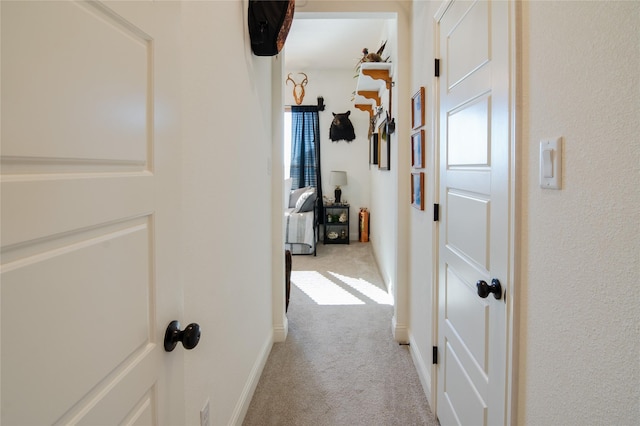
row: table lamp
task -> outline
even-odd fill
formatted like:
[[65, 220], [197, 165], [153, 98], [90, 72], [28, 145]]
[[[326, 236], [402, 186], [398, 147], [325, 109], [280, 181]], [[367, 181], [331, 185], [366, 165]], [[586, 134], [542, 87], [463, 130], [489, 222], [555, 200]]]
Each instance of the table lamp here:
[[335, 185], [336, 187], [334, 194], [335, 196], [335, 203], [341, 203], [341, 194], [342, 192], [340, 186], [347, 184], [347, 173], [344, 171], [331, 171], [330, 177], [330, 181], [331, 185]]

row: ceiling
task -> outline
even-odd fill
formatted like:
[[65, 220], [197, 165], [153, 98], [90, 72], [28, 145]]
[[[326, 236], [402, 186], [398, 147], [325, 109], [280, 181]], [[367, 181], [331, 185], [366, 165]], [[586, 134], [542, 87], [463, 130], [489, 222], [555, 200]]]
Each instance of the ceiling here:
[[362, 56], [362, 50], [366, 47], [373, 53], [379, 48], [383, 32], [388, 19], [366, 18], [299, 18], [296, 14], [285, 43], [285, 65], [287, 69], [304, 71], [310, 69], [355, 69], [358, 61]]

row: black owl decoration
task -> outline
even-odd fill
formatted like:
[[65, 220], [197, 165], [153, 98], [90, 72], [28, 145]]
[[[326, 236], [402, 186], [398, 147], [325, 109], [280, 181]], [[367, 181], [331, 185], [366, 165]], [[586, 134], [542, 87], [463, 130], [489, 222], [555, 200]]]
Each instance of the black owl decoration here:
[[329, 136], [332, 141], [336, 142], [340, 140], [345, 140], [348, 142], [350, 142], [356, 138], [353, 126], [349, 118], [350, 110], [345, 113], [332, 113], [334, 117], [332, 122], [330, 128]]

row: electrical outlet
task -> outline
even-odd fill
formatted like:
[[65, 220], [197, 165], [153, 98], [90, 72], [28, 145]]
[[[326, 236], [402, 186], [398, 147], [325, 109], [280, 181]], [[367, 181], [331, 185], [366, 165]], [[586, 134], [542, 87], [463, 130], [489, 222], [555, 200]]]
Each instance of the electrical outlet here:
[[204, 406], [200, 412], [200, 422], [201, 426], [210, 426], [210, 403], [208, 398]]

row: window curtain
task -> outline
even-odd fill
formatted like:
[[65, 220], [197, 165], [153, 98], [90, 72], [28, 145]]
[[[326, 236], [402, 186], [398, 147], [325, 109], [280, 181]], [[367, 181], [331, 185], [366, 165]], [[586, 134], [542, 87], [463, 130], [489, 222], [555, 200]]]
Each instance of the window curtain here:
[[322, 192], [320, 160], [320, 135], [318, 110], [317, 106], [291, 106], [291, 113], [292, 126], [291, 139], [291, 156], [290, 175], [292, 179], [292, 189], [296, 189], [308, 186], [312, 186], [316, 188], [317, 196], [322, 201]]

